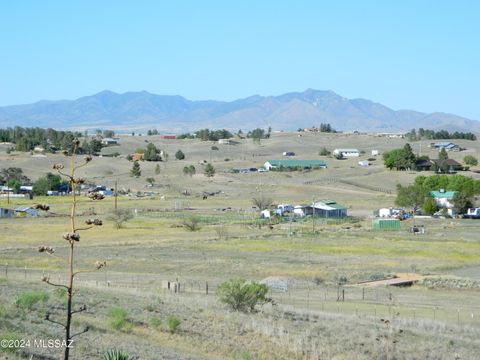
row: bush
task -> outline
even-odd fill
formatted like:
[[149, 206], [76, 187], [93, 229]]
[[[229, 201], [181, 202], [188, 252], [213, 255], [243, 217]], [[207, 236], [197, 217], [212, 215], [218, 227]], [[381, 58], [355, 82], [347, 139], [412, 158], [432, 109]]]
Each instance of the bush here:
[[131, 210], [125, 209], [117, 209], [116, 214], [115, 212], [108, 217], [108, 221], [109, 220], [113, 222], [116, 229], [120, 229], [124, 227], [124, 224], [133, 218], [133, 214]]
[[465, 164], [469, 165], [474, 166], [478, 165], [478, 159], [471, 155], [466, 155], [463, 160]]
[[184, 160], [185, 158], [185, 154], [180, 150], [178, 150], [175, 154], [175, 158], [178, 160]]
[[177, 318], [173, 316], [169, 316], [171, 317], [168, 317], [167, 322], [168, 330], [172, 333], [176, 332], [176, 331], [178, 327], [181, 323], [181, 321]]
[[150, 320], [150, 325], [155, 328], [157, 328], [161, 326], [161, 319], [160, 319], [156, 317], [152, 317]]
[[324, 147], [320, 149], [319, 154], [321, 156], [327, 156], [331, 154], [331, 152], [327, 149]]
[[199, 218], [195, 216], [192, 216], [187, 219], [184, 220], [183, 223], [182, 223], [185, 228], [190, 231], [196, 231], [200, 230], [200, 225], [199, 227], [200, 220]]
[[14, 300], [14, 305], [19, 308], [25, 310], [31, 310], [36, 303], [41, 302], [46, 302], [50, 296], [44, 291], [28, 291], [30, 292], [25, 292], [18, 295], [16, 297]]
[[117, 307], [112, 307], [108, 312], [108, 316], [110, 317], [110, 321], [109, 323], [112, 328], [116, 330], [128, 330], [129, 326], [128, 322], [126, 318], [127, 316], [127, 312], [125, 309]]
[[134, 360], [135, 358], [131, 356], [126, 352], [122, 350], [116, 349], [111, 349], [106, 352], [102, 358], [102, 360]]
[[257, 304], [263, 304], [272, 300], [266, 297], [268, 290], [267, 285], [254, 282], [250, 282], [243, 279], [236, 279], [220, 284], [217, 289], [217, 294], [221, 302], [229, 306], [232, 310], [245, 312], [249, 311], [253, 311]]

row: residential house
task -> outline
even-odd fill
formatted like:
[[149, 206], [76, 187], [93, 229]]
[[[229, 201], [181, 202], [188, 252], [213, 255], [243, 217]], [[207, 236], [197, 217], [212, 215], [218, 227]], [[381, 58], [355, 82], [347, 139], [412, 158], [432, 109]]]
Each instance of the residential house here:
[[306, 206], [304, 210], [306, 215], [312, 215], [316, 217], [329, 218], [343, 218], [347, 216], [347, 208], [335, 202], [337, 201], [324, 199], [325, 200], [320, 200], [313, 203], [309, 206]]
[[334, 149], [332, 153], [334, 154], [332, 155], [339, 157], [339, 156], [344, 157], [359, 157], [360, 155], [360, 153], [358, 149]]
[[454, 206], [453, 201], [456, 191], [446, 191], [443, 189], [438, 190], [440, 191], [431, 191], [430, 194], [432, 196], [436, 203], [439, 208], [447, 209], [449, 215], [453, 216], [455, 215], [453, 211]]
[[416, 160], [415, 165], [416, 170], [419, 171], [430, 171], [433, 166], [434, 166], [434, 162], [431, 160], [425, 160], [419, 159], [421, 160]]
[[299, 160], [287, 159], [285, 160], [269, 160], [264, 164], [264, 168], [268, 170], [277, 169], [281, 167], [293, 169], [298, 168], [304, 169], [321, 168], [327, 168], [327, 164], [321, 160]]
[[447, 159], [443, 160], [439, 159], [432, 160], [435, 164], [438, 171], [448, 173], [454, 173], [454, 172], [463, 170], [463, 166], [459, 163], [453, 159]]
[[451, 142], [439, 142], [435, 143], [431, 143], [430, 146], [432, 148], [437, 149], [439, 150], [443, 148], [447, 151], [460, 151], [460, 147], [457, 145]]
[[118, 144], [118, 140], [117, 139], [109, 138], [103, 138], [101, 141], [102, 144], [105, 145], [116, 145]]
[[33, 207], [26, 205], [22, 205], [24, 206], [20, 206], [15, 209], [16, 216], [21, 217], [37, 217], [38, 215], [38, 210], [33, 208]]

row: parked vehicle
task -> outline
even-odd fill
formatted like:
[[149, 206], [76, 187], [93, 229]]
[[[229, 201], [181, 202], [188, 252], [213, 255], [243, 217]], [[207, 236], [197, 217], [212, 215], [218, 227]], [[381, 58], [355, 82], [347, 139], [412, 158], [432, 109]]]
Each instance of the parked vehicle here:
[[468, 212], [462, 217], [467, 218], [476, 219], [480, 219], [480, 208], [470, 208], [466, 211]]
[[283, 216], [286, 212], [291, 213], [294, 211], [294, 207], [292, 205], [288, 204], [279, 204], [276, 209], [275, 212], [276, 215]]

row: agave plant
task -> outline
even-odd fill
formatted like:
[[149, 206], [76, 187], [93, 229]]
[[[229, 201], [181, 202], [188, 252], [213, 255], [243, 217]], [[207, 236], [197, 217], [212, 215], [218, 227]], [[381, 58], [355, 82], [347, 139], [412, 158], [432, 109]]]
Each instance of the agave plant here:
[[103, 360], [133, 360], [136, 359], [132, 356], [131, 356], [126, 352], [122, 350], [116, 349], [109, 349], [104, 355], [102, 359]]

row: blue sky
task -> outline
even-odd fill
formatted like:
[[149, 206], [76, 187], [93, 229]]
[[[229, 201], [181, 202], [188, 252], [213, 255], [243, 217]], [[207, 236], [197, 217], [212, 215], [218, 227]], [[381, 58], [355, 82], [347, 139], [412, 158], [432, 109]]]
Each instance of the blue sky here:
[[146, 90], [158, 94], [178, 94], [193, 100], [207, 99], [231, 100], [256, 94], [273, 95], [310, 88], [333, 91], [348, 98], [367, 98], [396, 109], [405, 108], [428, 112], [445, 111], [480, 120], [480, 108], [478, 99], [480, 79], [480, 1], [385, 1], [352, 0], [324, 1], [258, 1], [148, 1], [144, 0], [128, 1], [44, 1], [0, 1], [0, 105], [29, 103], [44, 99], [73, 99], [107, 89], [118, 92]]

